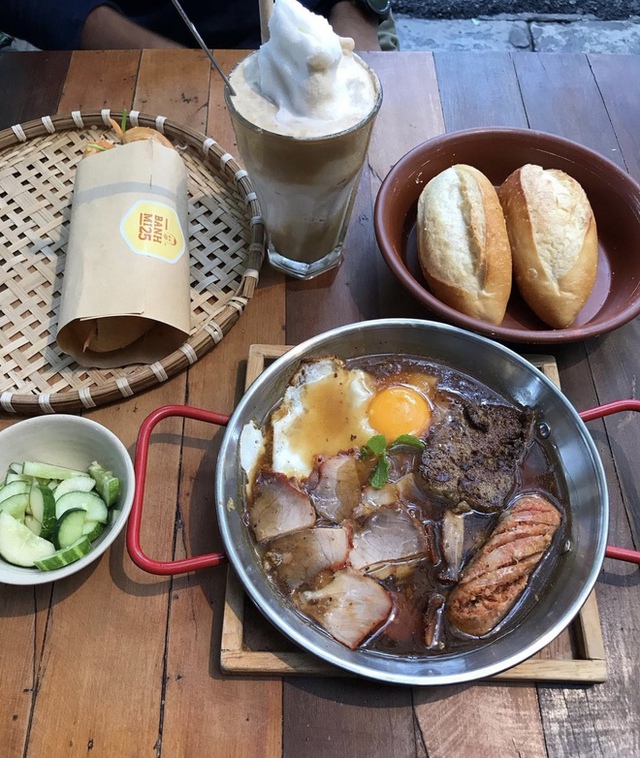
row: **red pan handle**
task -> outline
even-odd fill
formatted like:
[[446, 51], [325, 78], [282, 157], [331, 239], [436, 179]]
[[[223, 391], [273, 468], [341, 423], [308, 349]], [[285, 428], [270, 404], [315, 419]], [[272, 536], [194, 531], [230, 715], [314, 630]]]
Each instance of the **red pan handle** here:
[[[172, 575], [184, 573], [201, 568], [216, 566], [227, 562], [226, 554], [222, 553], [213, 553], [176, 561], [158, 561], [148, 557], [142, 550], [140, 543], [140, 532], [145, 489], [147, 464], [150, 436], [158, 422], [168, 417], [177, 416], [203, 421], [221, 426], [227, 426], [229, 416], [184, 405], [170, 405], [156, 409], [143, 421], [138, 436], [134, 466], [136, 481], [133, 503], [127, 527], [127, 549], [132, 560], [137, 566], [150, 573], [160, 575]], [[640, 401], [628, 399], [616, 401], [583, 411], [579, 414], [584, 421], [594, 420], [618, 412], [632, 410], [640, 412]], [[640, 564], [640, 552], [624, 548], [607, 546], [606, 557]]]
[[[630, 410], [640, 412], [640, 401], [631, 399], [623, 399], [582, 411], [579, 414], [584, 422], [604, 417], [619, 412]], [[611, 546], [607, 546], [605, 554], [607, 557], [618, 560], [640, 564], [640, 551]]]
[[135, 477], [135, 489], [133, 503], [127, 527], [127, 549], [133, 562], [142, 569], [150, 573], [160, 575], [175, 575], [206, 567], [216, 566], [228, 562], [225, 553], [212, 553], [175, 561], [158, 561], [148, 557], [142, 550], [140, 543], [140, 534], [143, 504], [146, 482], [147, 463], [151, 433], [158, 422], [168, 417], [176, 416], [203, 421], [225, 427], [229, 420], [229, 416], [183, 405], [171, 405], [161, 407], [152, 412], [142, 423], [138, 436], [134, 463]]

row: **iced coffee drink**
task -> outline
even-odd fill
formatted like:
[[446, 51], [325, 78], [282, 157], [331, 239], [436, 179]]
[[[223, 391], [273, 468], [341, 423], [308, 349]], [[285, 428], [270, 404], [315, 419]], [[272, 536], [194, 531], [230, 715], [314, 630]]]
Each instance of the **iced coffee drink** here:
[[269, 25], [270, 39], [235, 68], [230, 77], [236, 96], [226, 93], [227, 104], [232, 117], [240, 155], [256, 189], [262, 208], [267, 230], [269, 260], [273, 266], [294, 277], [308, 279], [341, 263], [343, 243], [374, 121], [382, 100], [381, 88], [375, 73], [354, 53], [352, 39], [338, 37], [325, 19], [312, 13], [294, 0], [276, 0]]

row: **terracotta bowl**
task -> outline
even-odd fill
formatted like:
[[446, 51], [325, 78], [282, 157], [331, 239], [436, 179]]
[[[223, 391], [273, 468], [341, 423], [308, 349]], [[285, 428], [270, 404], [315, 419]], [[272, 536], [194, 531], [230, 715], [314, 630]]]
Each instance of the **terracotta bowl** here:
[[[391, 170], [383, 182], [376, 200], [374, 220], [378, 244], [391, 270], [410, 293], [429, 310], [441, 316], [444, 320], [492, 337], [512, 342], [559, 343], [585, 339], [610, 331], [626, 323], [640, 313], [640, 187], [629, 175], [603, 156], [576, 143], [550, 134], [509, 128], [491, 128], [452, 133], [425, 142], [406, 154]], [[553, 329], [544, 324], [527, 306], [514, 286], [503, 323], [497, 326], [467, 316], [446, 305], [432, 295], [420, 269], [417, 252], [416, 219], [418, 197], [428, 181], [443, 170], [457, 163], [471, 164], [484, 173], [497, 188], [512, 171], [527, 163], [561, 169], [577, 180], [585, 190], [595, 214], [599, 240], [599, 262], [596, 282], [590, 298], [571, 326], [564, 329]]]

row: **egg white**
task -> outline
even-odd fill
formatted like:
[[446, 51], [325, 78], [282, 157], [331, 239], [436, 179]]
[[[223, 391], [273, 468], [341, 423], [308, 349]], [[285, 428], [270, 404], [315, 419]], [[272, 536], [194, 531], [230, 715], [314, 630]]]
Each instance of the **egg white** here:
[[363, 371], [356, 369], [346, 369], [342, 361], [336, 358], [326, 358], [303, 364], [287, 389], [282, 402], [272, 415], [271, 420], [273, 436], [273, 470], [301, 480], [311, 473], [316, 455], [330, 456], [349, 449], [364, 445], [376, 433], [368, 422], [367, 409], [375, 390], [372, 379]]

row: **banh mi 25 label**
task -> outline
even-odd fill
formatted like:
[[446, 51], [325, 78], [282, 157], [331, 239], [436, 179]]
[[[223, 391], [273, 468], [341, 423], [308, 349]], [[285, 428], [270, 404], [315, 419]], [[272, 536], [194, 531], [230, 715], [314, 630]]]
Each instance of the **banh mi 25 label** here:
[[124, 216], [121, 223], [120, 229], [123, 239], [134, 253], [159, 259], [171, 263], [177, 262], [186, 250], [185, 238], [176, 211], [171, 207], [163, 203], [145, 200], [136, 202]]

